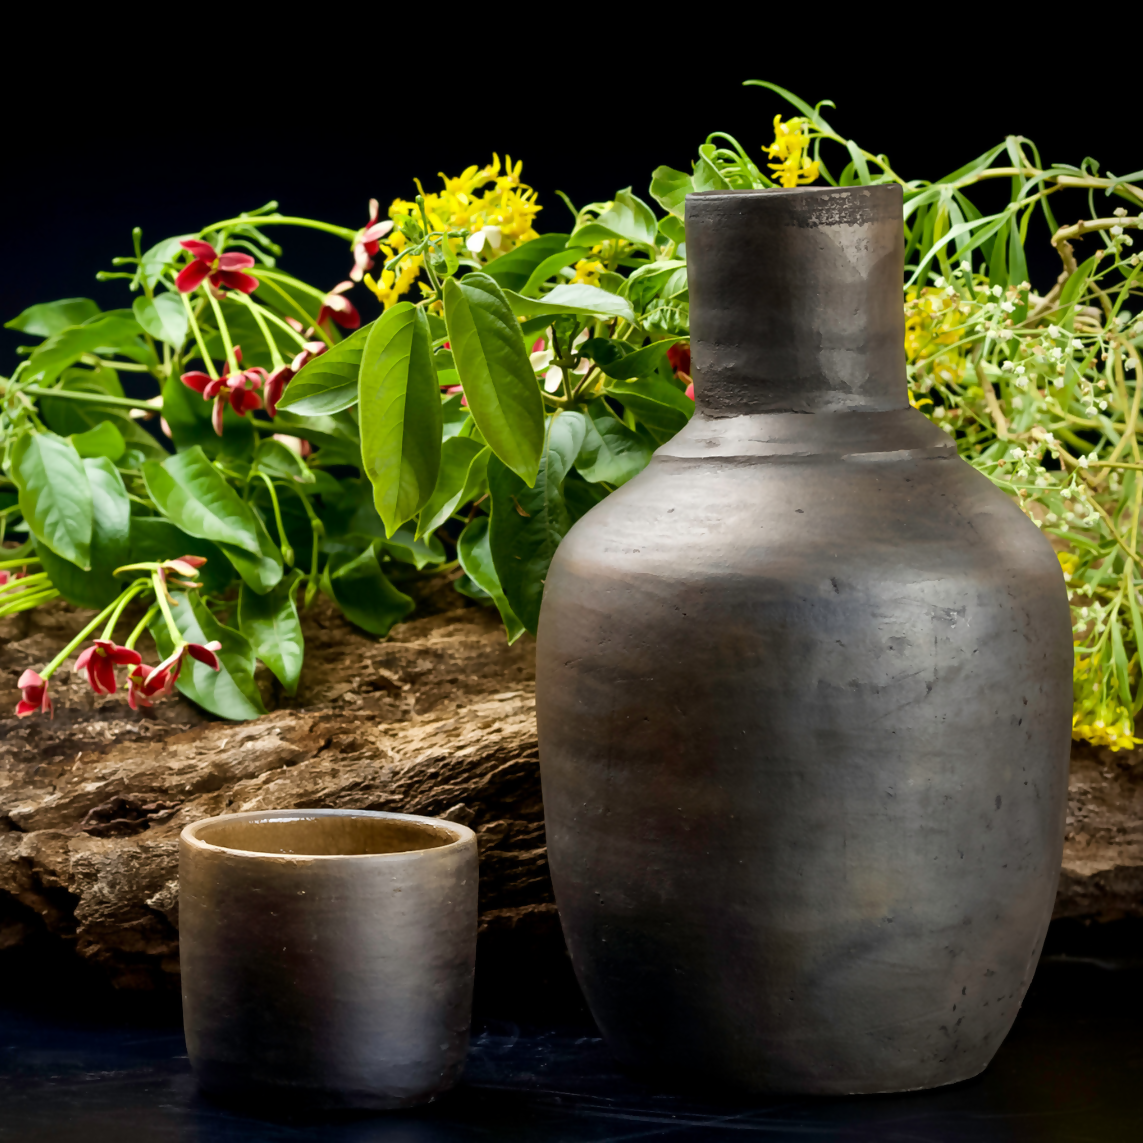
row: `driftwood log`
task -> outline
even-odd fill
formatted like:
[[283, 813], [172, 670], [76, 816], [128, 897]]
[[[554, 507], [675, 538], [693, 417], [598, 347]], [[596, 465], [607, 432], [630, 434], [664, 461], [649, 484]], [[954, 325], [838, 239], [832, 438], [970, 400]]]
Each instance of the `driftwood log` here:
[[[296, 698], [284, 696], [268, 673], [259, 679], [270, 714], [245, 724], [218, 723], [179, 696], [142, 713], [131, 712], [119, 696], [98, 698], [71, 672], [55, 676], [56, 719], [0, 717], [0, 950], [45, 941], [71, 948], [121, 989], [156, 989], [176, 984], [178, 971], [177, 836], [183, 825], [206, 816], [262, 808], [338, 807], [392, 810], [442, 816], [471, 825], [478, 832], [481, 857], [481, 974], [509, 987], [567, 987], [570, 982], [546, 866], [533, 699], [533, 647], [528, 637], [508, 648], [495, 614], [475, 605], [456, 607], [458, 599], [443, 581], [426, 591], [422, 610], [437, 612], [401, 625], [383, 642], [366, 636], [321, 602], [305, 617], [306, 665]], [[1073, 756], [1068, 831], [1056, 916], [1090, 920], [1143, 916], [1143, 752], [1117, 753], [1078, 746]], [[0, 621], [0, 714], [14, 710], [19, 673], [45, 663], [84, 622], [87, 614], [58, 604]]]

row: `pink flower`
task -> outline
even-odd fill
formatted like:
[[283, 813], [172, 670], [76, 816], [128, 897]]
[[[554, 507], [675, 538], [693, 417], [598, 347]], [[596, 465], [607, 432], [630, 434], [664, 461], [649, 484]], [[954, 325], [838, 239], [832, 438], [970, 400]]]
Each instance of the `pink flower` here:
[[175, 283], [179, 292], [184, 294], [193, 291], [208, 277], [212, 286], [218, 288], [225, 286], [249, 294], [253, 293], [260, 284], [258, 279], [241, 271], [255, 265], [255, 259], [247, 254], [229, 252], [219, 255], [211, 244], [200, 240], [191, 239], [181, 241], [180, 245], [192, 254], [192, 261], [178, 273]]
[[264, 404], [268, 415], [272, 418], [276, 416], [277, 406], [286, 387], [301, 368], [315, 357], [325, 352], [328, 347], [324, 341], [308, 341], [289, 365], [283, 365], [270, 374], [266, 381], [264, 392]]
[[693, 381], [688, 384], [684, 394], [693, 401], [695, 400], [694, 385]]
[[[189, 388], [201, 394], [205, 400], [216, 400], [211, 420], [219, 437], [223, 434], [223, 415], [226, 400], [238, 415], [245, 416], [246, 412], [263, 407], [257, 392], [267, 380], [266, 370], [260, 367], [251, 367], [231, 374], [227, 372], [216, 379], [201, 371], [191, 371], [181, 375], [180, 380]], [[241, 364], [241, 348], [236, 345], [234, 353], [237, 363]]]
[[351, 330], [359, 328], [361, 320], [359, 313], [350, 301], [342, 295], [353, 288], [354, 282], [347, 280], [338, 284], [324, 297], [317, 319], [317, 325], [321, 326], [330, 318], [344, 329]]
[[370, 213], [369, 222], [353, 246], [354, 264], [349, 276], [355, 282], [361, 282], [365, 272], [373, 268], [374, 258], [379, 253], [379, 241], [393, 228], [393, 222], [389, 220], [378, 222], [379, 206], [377, 199], [371, 199], [369, 203]]
[[75, 670], [86, 672], [89, 684], [96, 694], [114, 694], [117, 688], [114, 666], [119, 665], [133, 666], [141, 663], [141, 656], [137, 651], [117, 644], [110, 640], [99, 639], [81, 653], [77, 660]]
[[36, 672], [30, 669], [24, 671], [20, 677], [17, 684], [23, 693], [15, 712], [18, 717], [25, 717], [38, 711], [54, 717], [52, 701], [47, 692], [48, 683]]
[[279, 442], [299, 457], [303, 459], [311, 455], [313, 450], [310, 442], [302, 438], [286, 434], [275, 433], [272, 438]]

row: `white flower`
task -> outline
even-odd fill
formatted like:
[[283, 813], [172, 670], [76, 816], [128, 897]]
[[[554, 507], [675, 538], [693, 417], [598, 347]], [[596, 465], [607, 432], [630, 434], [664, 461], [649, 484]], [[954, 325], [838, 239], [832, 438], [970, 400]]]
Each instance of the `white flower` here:
[[1000, 303], [1000, 309], [1004, 312], [1009, 314], [1013, 312], [1016, 306], [1010, 301], [1006, 301]]
[[1077, 460], [1078, 466], [1085, 469], [1089, 467], [1089, 460], [1087, 456], [1081, 455]]
[[546, 392], [553, 393], [559, 388], [562, 381], [562, 371], [559, 366], [554, 366], [549, 369], [545, 375], [543, 387]]
[[960, 263], [959, 269], [965, 273], [970, 273], [972, 268], [970, 261], [965, 260]]
[[1071, 348], [1076, 349], [1082, 350], [1084, 347], [1084, 343], [1078, 338], [1073, 338], [1071, 342]]
[[1125, 218], [1127, 215], [1127, 210], [1123, 207], [1117, 207], [1113, 212], [1114, 216], [1120, 218]]
[[1054, 388], [1058, 390], [1064, 388], [1064, 381], [1062, 376], [1058, 376], [1053, 379], [1053, 384]]
[[1016, 366], [1014, 371], [1016, 375], [1021, 377], [1026, 374], [1026, 368], [1022, 365]]
[[1117, 237], [1123, 235], [1124, 231], [1123, 227], [1119, 225], [1115, 225], [1110, 228], [1111, 235]]
[[991, 292], [993, 296], [998, 298], [1002, 296], [1003, 290], [1001, 286], [997, 284], [992, 287]]
[[1042, 437], [1043, 441], [1049, 446], [1053, 446], [1057, 443], [1053, 433], [1049, 431], [1045, 431]]
[[1094, 418], [1097, 412], [1097, 410], [1094, 405], [1090, 405], [1084, 408], [1085, 417]]
[[1017, 460], [1022, 460], [1027, 454], [1025, 450], [1019, 446], [1011, 450], [1011, 456]]
[[1012, 361], [1007, 360], [1002, 363], [1001, 368], [1002, 372], [1012, 372], [1014, 367]]
[[466, 246], [471, 252], [479, 254], [483, 249], [486, 243], [494, 250], [500, 249], [502, 238], [502, 232], [500, 226], [488, 226], [472, 233], [466, 240]]
[[998, 332], [998, 339], [1005, 342], [1012, 339], [1015, 335], [1011, 330], [1003, 329]]
[[936, 287], [943, 289], [947, 285], [945, 278], [942, 276], [936, 276], [933, 280]]
[[1055, 339], [1061, 335], [1061, 328], [1053, 324], [1050, 324], [1048, 328], [1048, 333], [1050, 338]]
[[1100, 399], [1098, 403], [1100, 410], [1106, 411], [1109, 402], [1105, 399]]

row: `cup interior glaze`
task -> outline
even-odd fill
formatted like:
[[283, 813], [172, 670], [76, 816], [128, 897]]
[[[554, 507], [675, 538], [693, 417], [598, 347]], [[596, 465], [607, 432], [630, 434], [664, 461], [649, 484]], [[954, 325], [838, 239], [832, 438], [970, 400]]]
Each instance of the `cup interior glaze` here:
[[306, 857], [348, 857], [405, 853], [439, 848], [463, 842], [471, 833], [466, 827], [410, 817], [357, 815], [334, 811], [278, 811], [234, 815], [204, 820], [187, 827], [183, 834], [191, 844], [243, 853]]

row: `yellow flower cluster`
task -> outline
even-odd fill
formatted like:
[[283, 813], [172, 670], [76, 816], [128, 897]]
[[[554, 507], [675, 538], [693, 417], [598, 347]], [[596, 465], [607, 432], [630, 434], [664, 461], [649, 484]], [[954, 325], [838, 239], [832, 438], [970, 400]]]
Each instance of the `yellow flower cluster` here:
[[929, 286], [919, 290], [915, 286], [907, 291], [905, 311], [906, 323], [905, 349], [909, 363], [930, 369], [935, 378], [945, 384], [959, 383], [963, 379], [967, 363], [963, 347], [946, 349], [963, 339], [965, 318], [955, 300], [949, 299], [941, 291]]
[[574, 265], [575, 274], [572, 280], [573, 283], [581, 283], [594, 286], [598, 286], [600, 275], [607, 269], [602, 261], [586, 258], [578, 260]]
[[783, 122], [780, 114], [774, 117], [775, 142], [766, 149], [767, 156], [778, 161], [767, 164], [774, 173], [773, 177], [784, 188], [791, 188], [814, 182], [819, 177], [819, 162], [810, 160], [808, 152], [810, 137], [808, 133], [809, 122], [806, 118], [796, 117]]
[[[503, 165], [495, 153], [492, 162], [482, 167], [470, 166], [459, 176], [451, 178], [440, 173], [443, 190], [423, 194], [426, 215], [431, 229], [441, 231], [468, 230], [474, 234], [484, 233], [485, 241], [475, 251], [470, 247], [468, 253], [486, 262], [538, 236], [534, 226], [535, 217], [542, 208], [536, 201], [536, 191], [520, 181], [522, 162], [513, 163], [509, 155]], [[382, 270], [379, 282], [367, 274], [363, 281], [387, 309], [411, 289], [420, 273], [424, 258], [417, 256], [402, 260], [396, 270]], [[420, 222], [420, 211], [415, 202], [395, 198], [387, 213], [396, 224], [411, 218]], [[405, 235], [396, 227], [379, 250], [387, 261], [408, 245]], [[460, 240], [450, 238], [449, 243], [461, 254]]]
[[1134, 736], [1134, 719], [1128, 710], [1111, 698], [1104, 697], [1089, 689], [1091, 676], [1092, 659], [1077, 660], [1074, 673], [1074, 684], [1076, 696], [1072, 725], [1072, 739], [1087, 741], [1097, 746], [1108, 746], [1111, 750], [1132, 749], [1143, 744], [1143, 740]]
[[[377, 298], [386, 310], [398, 302], [401, 297], [410, 290], [420, 273], [424, 257], [417, 255], [403, 259], [395, 269], [382, 269], [377, 282], [370, 273], [365, 274], [363, 281], [366, 286]], [[381, 258], [388, 261], [408, 245], [408, 241], [400, 230], [394, 229], [389, 236], [390, 242], [378, 244]]]

